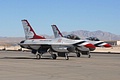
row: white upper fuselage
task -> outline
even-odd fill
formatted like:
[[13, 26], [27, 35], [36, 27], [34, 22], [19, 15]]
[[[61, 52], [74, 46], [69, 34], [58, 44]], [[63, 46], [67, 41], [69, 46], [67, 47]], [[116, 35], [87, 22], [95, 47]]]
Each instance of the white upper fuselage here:
[[[33, 45], [31, 44], [35, 45], [33, 44], [47, 45], [45, 44], [50, 45], [70, 45], [80, 42], [81, 42], [85, 40], [73, 40], [65, 38], [64, 38], [60, 37], [62, 38], [49, 39], [31, 39], [25, 40], [23, 44], [28, 44]], [[84, 44], [85, 44], [85, 43], [84, 42]], [[79, 43], [79, 45], [80, 45], [80, 44]]]

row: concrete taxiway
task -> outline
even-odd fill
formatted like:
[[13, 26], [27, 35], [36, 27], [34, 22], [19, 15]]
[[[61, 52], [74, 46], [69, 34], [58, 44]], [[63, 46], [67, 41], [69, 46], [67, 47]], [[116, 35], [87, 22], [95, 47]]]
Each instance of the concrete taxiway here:
[[120, 54], [101, 54], [91, 53], [92, 57], [88, 59], [86, 55], [81, 56], [81, 58], [74, 57], [73, 58], [74, 54], [69, 54], [73, 56], [69, 58], [71, 59], [66, 61], [64, 57], [59, 57], [55, 60], [52, 60], [49, 54], [45, 54], [42, 59], [38, 60], [36, 60], [34, 55], [29, 52], [11, 51], [0, 51], [0, 80], [119, 80], [120, 78]]

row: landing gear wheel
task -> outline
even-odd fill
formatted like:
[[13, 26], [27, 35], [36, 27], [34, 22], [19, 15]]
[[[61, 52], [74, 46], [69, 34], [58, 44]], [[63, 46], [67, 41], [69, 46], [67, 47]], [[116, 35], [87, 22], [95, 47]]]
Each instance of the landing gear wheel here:
[[82, 55], [78, 52], [76, 53], [78, 58], [79, 57]]
[[69, 57], [68, 56], [64, 57], [67, 59], [65, 60], [69, 60]]
[[40, 54], [36, 54], [36, 59], [41, 59], [41, 55]]
[[68, 53], [65, 53], [65, 59], [68, 60], [69, 60], [69, 58]]
[[52, 59], [56, 59], [57, 58], [56, 54], [52, 54]]
[[89, 55], [88, 58], [91, 58], [91, 55]]

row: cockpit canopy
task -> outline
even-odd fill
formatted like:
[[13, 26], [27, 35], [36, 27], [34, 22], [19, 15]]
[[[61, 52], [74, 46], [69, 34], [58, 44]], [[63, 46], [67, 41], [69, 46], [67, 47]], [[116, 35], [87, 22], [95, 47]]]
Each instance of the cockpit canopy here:
[[85, 39], [88, 39], [86, 40], [97, 41], [101, 41], [96, 37], [90, 37]]
[[77, 35], [71, 34], [69, 35], [63, 36], [66, 38], [76, 40], [80, 40], [80, 39]]

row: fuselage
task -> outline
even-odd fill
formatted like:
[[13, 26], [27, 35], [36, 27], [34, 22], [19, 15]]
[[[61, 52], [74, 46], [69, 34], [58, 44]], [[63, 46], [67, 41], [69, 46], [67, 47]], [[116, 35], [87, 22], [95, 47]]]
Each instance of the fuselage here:
[[53, 51], [60, 52], [74, 52], [76, 48], [77, 47], [81, 47], [89, 43], [83, 40], [73, 40], [61, 37], [60, 38], [50, 39], [34, 39], [26, 40], [22, 41], [19, 45], [21, 45], [21, 47], [25, 48], [38, 50], [43, 49], [49, 49], [49, 48], [53, 50]]

